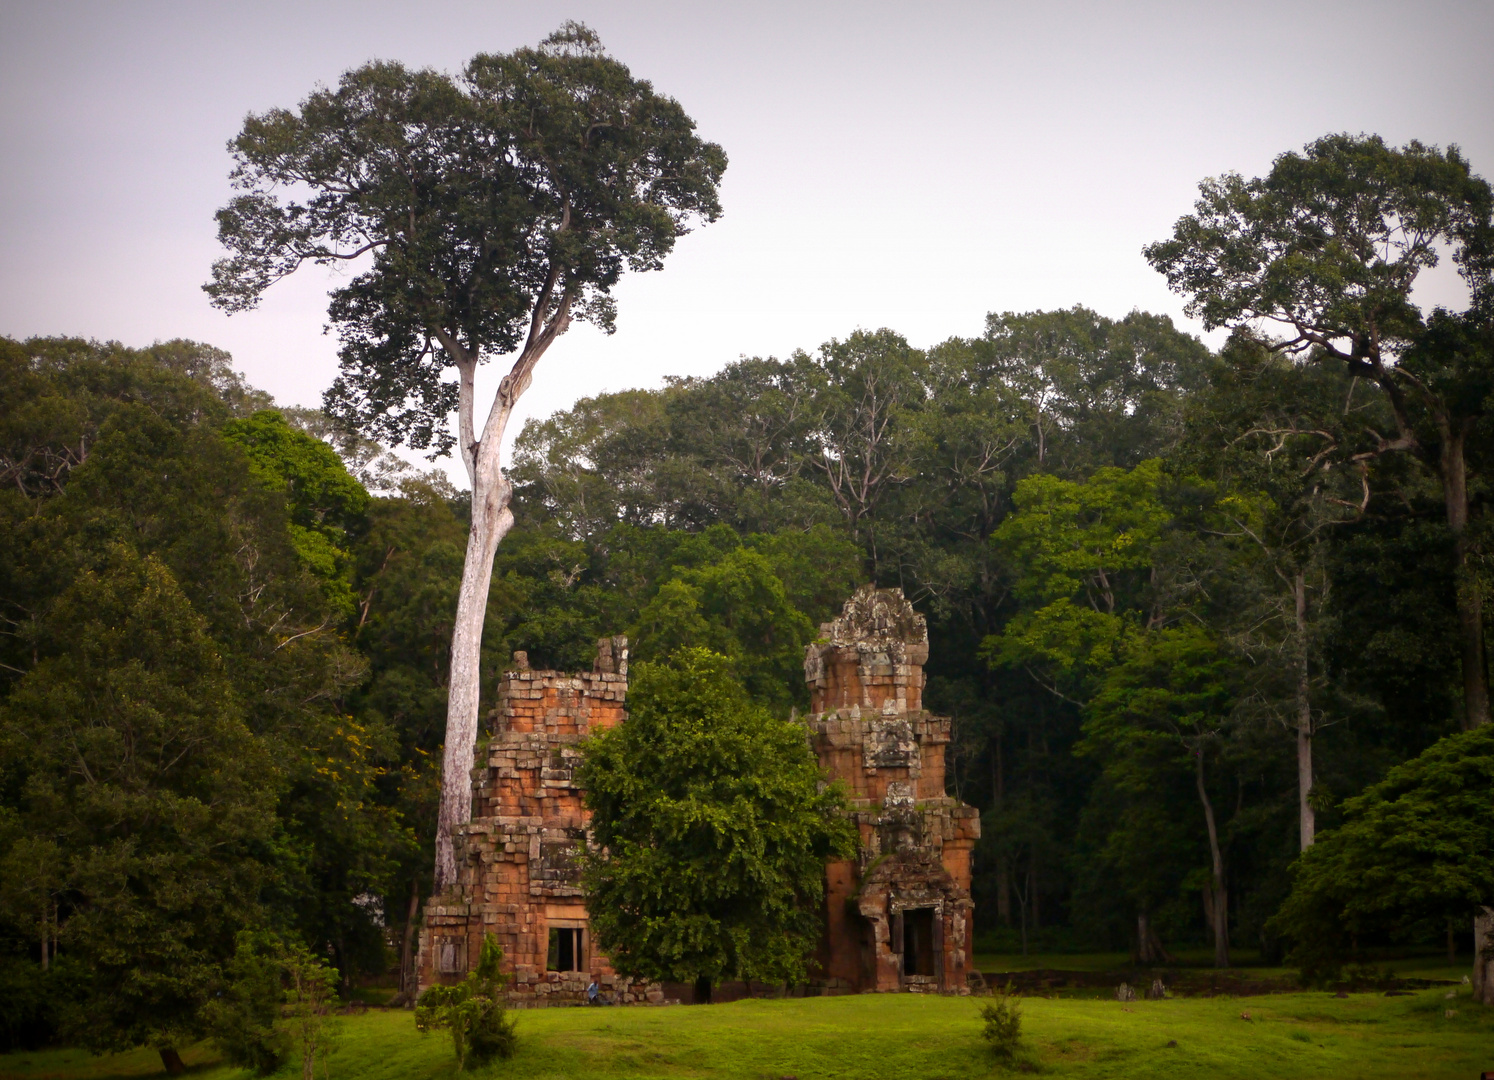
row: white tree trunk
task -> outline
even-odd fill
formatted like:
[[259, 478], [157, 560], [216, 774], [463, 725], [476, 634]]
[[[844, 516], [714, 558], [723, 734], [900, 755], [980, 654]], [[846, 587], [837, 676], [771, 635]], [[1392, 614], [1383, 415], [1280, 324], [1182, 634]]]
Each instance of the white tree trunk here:
[[1472, 978], [1474, 1000], [1486, 1005], [1494, 1005], [1494, 908], [1485, 908], [1482, 914], [1474, 919], [1475, 954]]
[[472, 519], [454, 625], [451, 656], [448, 710], [436, 844], [435, 891], [439, 893], [457, 882], [453, 832], [469, 821], [471, 816], [471, 781], [479, 722], [481, 646], [491, 574], [497, 546], [514, 523], [509, 506], [511, 487], [499, 470], [497, 448], [483, 446], [473, 475]]
[[437, 825], [434, 895], [451, 887], [458, 881], [453, 832], [471, 819], [471, 778], [479, 720], [481, 644], [493, 564], [497, 547], [512, 526], [511, 487], [501, 468], [501, 445], [514, 405], [531, 383], [533, 369], [550, 345], [569, 326], [573, 293], [567, 286], [552, 308], [551, 300], [560, 272], [553, 268], [534, 308], [528, 341], [497, 390], [479, 439], [474, 429], [476, 356], [447, 333], [432, 329], [444, 350], [454, 359], [459, 372], [458, 445], [472, 486], [470, 531], [453, 630], [441, 793]]

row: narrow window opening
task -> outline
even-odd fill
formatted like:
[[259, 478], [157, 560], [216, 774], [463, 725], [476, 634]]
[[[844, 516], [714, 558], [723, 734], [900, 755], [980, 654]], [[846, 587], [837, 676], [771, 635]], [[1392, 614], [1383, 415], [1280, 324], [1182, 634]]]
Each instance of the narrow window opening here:
[[579, 971], [583, 969], [583, 931], [578, 928], [552, 928], [549, 933], [547, 969], [554, 971]]

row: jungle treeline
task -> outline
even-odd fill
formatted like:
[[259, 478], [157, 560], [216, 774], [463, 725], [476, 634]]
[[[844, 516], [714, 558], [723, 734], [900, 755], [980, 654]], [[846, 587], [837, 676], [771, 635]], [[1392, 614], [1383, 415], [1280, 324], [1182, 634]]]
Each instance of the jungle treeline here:
[[[515, 649], [535, 667], [589, 668], [599, 636], [626, 632], [641, 660], [700, 645], [727, 656], [752, 697], [784, 717], [804, 710], [803, 649], [859, 582], [900, 587], [930, 623], [927, 707], [955, 718], [948, 791], [982, 810], [974, 895], [982, 949], [1130, 949], [1143, 960], [1202, 945], [1283, 954], [1275, 924], [1304, 837], [1336, 826], [1341, 804], [1462, 725], [1454, 547], [1437, 478], [1410, 456], [1376, 452], [1393, 423], [1375, 384], [1238, 332], [1217, 352], [1156, 314], [1113, 319], [1081, 309], [990, 315], [984, 334], [917, 349], [893, 330], [861, 331], [784, 359], [740, 359], [713, 376], [594, 396], [522, 430], [510, 472], [517, 524], [498, 550], [484, 638], [484, 715]], [[275, 927], [331, 958], [349, 989], [361, 978], [409, 970], [413, 928], [430, 883], [451, 626], [466, 537], [467, 500], [438, 472], [421, 473], [307, 410], [276, 409], [213, 348], [179, 340], [140, 350], [67, 338], [0, 341], [0, 884], [0, 1043], [17, 1046], [63, 1036], [102, 1050], [192, 1028], [245, 927]], [[1494, 432], [1480, 422], [1467, 438], [1472, 564], [1483, 580], [1485, 479]], [[1450, 927], [1429, 919], [1400, 926], [1400, 941], [1444, 943]]]

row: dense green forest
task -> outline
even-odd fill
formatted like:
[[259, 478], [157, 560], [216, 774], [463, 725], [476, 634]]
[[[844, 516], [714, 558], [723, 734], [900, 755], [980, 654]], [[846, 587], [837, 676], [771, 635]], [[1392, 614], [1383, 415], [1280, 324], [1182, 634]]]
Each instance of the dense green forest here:
[[[742, 359], [709, 378], [592, 397], [524, 429], [515, 446], [516, 526], [499, 551], [486, 625], [484, 702], [516, 648], [536, 666], [588, 667], [598, 636], [625, 631], [642, 659], [701, 645], [728, 656], [753, 698], [784, 717], [805, 705], [802, 650], [859, 581], [900, 586], [930, 622], [929, 707], [956, 718], [949, 791], [983, 810], [976, 888], [977, 921], [990, 947], [1129, 948], [1144, 960], [1204, 942], [1280, 956], [1271, 918], [1288, 894], [1305, 815], [1331, 830], [1344, 801], [1463, 725], [1454, 544], [1436, 477], [1409, 455], [1364, 453], [1391, 423], [1382, 391], [1339, 365], [1287, 357], [1239, 331], [1216, 353], [1163, 317], [1136, 312], [1119, 321], [1077, 309], [989, 316], [984, 335], [917, 349], [893, 331], [859, 332], [786, 359]], [[463, 556], [466, 500], [438, 473], [421, 473], [305, 410], [276, 411], [211, 347], [178, 341], [140, 350], [62, 338], [0, 343], [0, 710], [0, 985], [9, 1045], [62, 1032], [98, 1048], [191, 1033], [243, 926], [278, 927], [327, 952], [347, 982], [407, 965], [412, 920], [428, 891], [450, 625]], [[1468, 427], [1472, 553], [1482, 581], [1484, 479], [1493, 434], [1482, 420]], [[1312, 745], [1311, 815], [1300, 811], [1298, 764], [1304, 722]], [[1402, 924], [1401, 940], [1445, 941], [1446, 919]]]
[[[955, 718], [947, 787], [983, 813], [975, 864], [978, 950], [1130, 950], [1138, 963], [1168, 962], [1177, 948], [1209, 945], [1220, 968], [1242, 949], [1322, 980], [1381, 944], [1464, 947], [1494, 894], [1494, 740], [1487, 672], [1488, 480], [1494, 445], [1494, 193], [1455, 151], [1332, 135], [1277, 160], [1267, 179], [1206, 179], [1193, 213], [1143, 253], [1208, 328], [1230, 331], [1219, 350], [1139, 310], [1117, 321], [1086, 309], [989, 315], [982, 335], [917, 349], [893, 330], [862, 331], [786, 358], [743, 358], [712, 376], [585, 398], [519, 433], [503, 488], [515, 518], [497, 553], [483, 626], [479, 712], [489, 709], [514, 650], [558, 670], [589, 667], [598, 637], [626, 633], [640, 661], [696, 658], [767, 731], [805, 708], [804, 648], [860, 582], [900, 587], [929, 621], [928, 707]], [[141, 349], [56, 337], [0, 344], [0, 1043], [67, 1041], [97, 1050], [153, 1045], [169, 1069], [218, 1012], [229, 974], [272, 938], [338, 970], [344, 994], [370, 976], [409, 991], [414, 931], [438, 865], [443, 752], [463, 662], [453, 643], [475, 499], [351, 431], [383, 430], [329, 390], [329, 412], [275, 408], [212, 347], [180, 340]], [[1422, 312], [1411, 292], [1444, 245], [1468, 290], [1467, 310]], [[1491, 974], [1476, 963], [1474, 993], [1487, 1002]]]

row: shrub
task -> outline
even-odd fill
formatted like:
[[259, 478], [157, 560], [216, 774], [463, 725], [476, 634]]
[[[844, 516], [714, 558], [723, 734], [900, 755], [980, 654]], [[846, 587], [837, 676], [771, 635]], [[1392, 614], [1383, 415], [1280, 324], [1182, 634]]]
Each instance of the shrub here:
[[980, 1015], [985, 1024], [982, 1034], [997, 1057], [1005, 1061], [1015, 1061], [1021, 1046], [1021, 1018], [1020, 1001], [1009, 982], [1003, 990], [997, 992], [990, 1001], [982, 1006]]
[[470, 1061], [477, 1064], [512, 1055], [516, 1046], [515, 1022], [508, 1016], [501, 990], [509, 978], [500, 972], [504, 952], [493, 934], [485, 936], [478, 967], [457, 986], [435, 986], [422, 993], [416, 1005], [416, 1028], [423, 1033], [441, 1029], [450, 1030], [459, 1071]]

